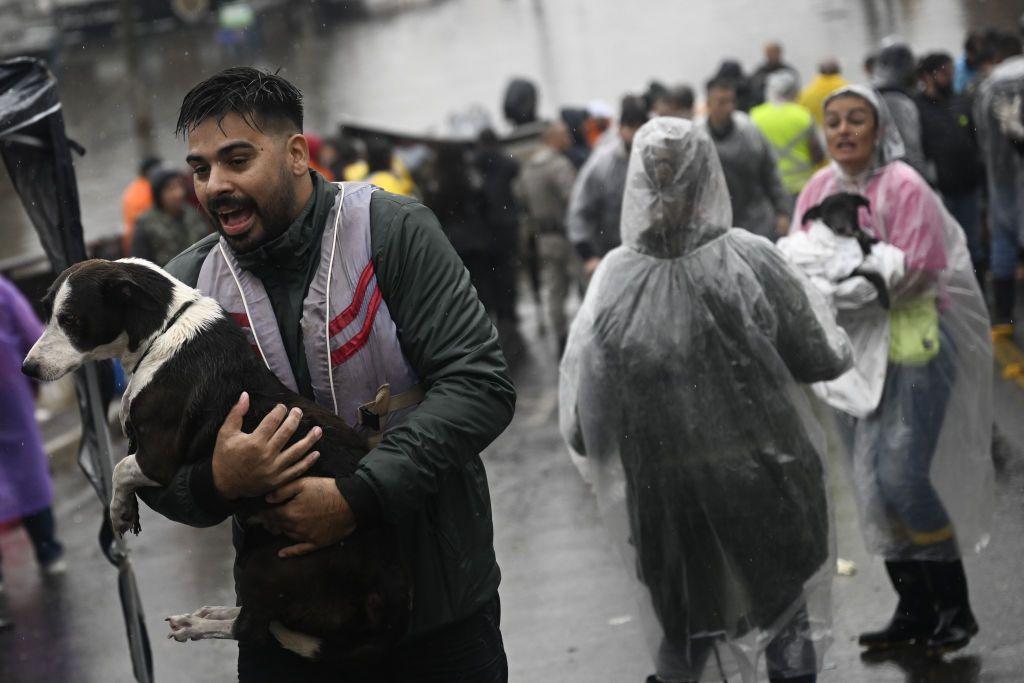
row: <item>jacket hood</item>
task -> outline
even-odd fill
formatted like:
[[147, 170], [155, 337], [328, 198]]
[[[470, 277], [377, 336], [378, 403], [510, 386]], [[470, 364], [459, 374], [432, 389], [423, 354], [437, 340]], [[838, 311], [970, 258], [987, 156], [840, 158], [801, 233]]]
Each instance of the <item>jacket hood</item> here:
[[659, 117], [643, 125], [634, 138], [627, 172], [621, 223], [622, 244], [641, 253], [661, 258], [676, 258], [725, 233], [732, 223], [732, 210], [725, 178], [713, 143], [706, 133], [689, 121], [670, 117]]
[[879, 89], [896, 89], [905, 91], [913, 81], [915, 69], [915, 59], [910, 47], [902, 41], [895, 41], [882, 48], [878, 54], [875, 72], [872, 78], [872, 84]]

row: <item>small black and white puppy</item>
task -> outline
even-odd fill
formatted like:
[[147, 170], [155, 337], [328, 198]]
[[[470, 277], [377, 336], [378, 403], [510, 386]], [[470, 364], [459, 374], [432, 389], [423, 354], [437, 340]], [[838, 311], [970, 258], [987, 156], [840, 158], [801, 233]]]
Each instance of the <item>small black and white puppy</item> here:
[[[91, 360], [118, 358], [131, 377], [121, 407], [121, 419], [129, 438], [129, 455], [114, 468], [110, 517], [116, 531], [139, 530], [136, 489], [147, 486], [166, 486], [182, 465], [211, 457], [220, 426], [244, 390], [251, 402], [242, 426], [248, 434], [279, 404], [302, 410], [301, 425], [289, 443], [295, 443], [316, 425], [324, 431], [316, 447], [322, 455], [304, 476], [351, 477], [368, 448], [365, 439], [334, 414], [284, 387], [252, 350], [245, 336], [214, 299], [206, 297], [141, 258], [115, 261], [91, 260], [72, 265], [55, 280], [44, 299], [47, 327], [22, 364], [25, 374], [41, 380], [56, 380]], [[382, 655], [406, 630], [412, 593], [399, 554], [397, 535], [392, 527], [354, 534], [341, 544], [285, 560], [276, 553], [292, 541], [249, 525], [238, 559], [241, 570], [238, 586], [239, 607], [205, 607], [190, 614], [171, 617], [171, 636], [180, 641], [219, 637], [267, 644], [272, 636], [286, 648], [308, 658], [364, 663]], [[261, 498], [238, 500], [234, 511], [245, 520], [269, 506]]]
[[[869, 235], [861, 228], [858, 215], [860, 206], [870, 210], [870, 203], [867, 198], [859, 194], [843, 192], [831, 195], [805, 212], [801, 220], [801, 225], [813, 220], [818, 220], [832, 230], [838, 237], [851, 237], [856, 239], [865, 258], [869, 255], [873, 246], [880, 241]], [[876, 288], [880, 305], [887, 310], [890, 306], [890, 300], [887, 286], [883, 278], [877, 273], [857, 267], [846, 279], [858, 276], [865, 278]]]

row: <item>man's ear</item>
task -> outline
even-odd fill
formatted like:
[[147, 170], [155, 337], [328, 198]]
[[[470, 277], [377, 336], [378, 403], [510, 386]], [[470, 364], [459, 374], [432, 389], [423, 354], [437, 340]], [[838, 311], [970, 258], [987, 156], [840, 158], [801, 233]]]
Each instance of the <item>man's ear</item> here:
[[804, 214], [801, 221], [801, 226], [812, 220], [817, 220], [821, 218], [821, 205], [819, 204], [807, 210]]
[[308, 142], [303, 134], [294, 134], [287, 140], [287, 151], [289, 167], [294, 175], [301, 176], [307, 174], [310, 167], [310, 158]]

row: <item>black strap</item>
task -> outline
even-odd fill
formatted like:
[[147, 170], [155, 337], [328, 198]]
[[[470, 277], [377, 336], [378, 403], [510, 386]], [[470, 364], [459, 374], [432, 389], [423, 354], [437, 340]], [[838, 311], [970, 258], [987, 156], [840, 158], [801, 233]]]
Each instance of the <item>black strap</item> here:
[[[171, 317], [157, 336], [163, 335], [174, 323], [178, 321], [185, 311], [197, 301], [197, 299], [192, 299], [181, 306], [175, 314]], [[132, 370], [132, 374], [134, 375], [153, 346], [156, 340], [154, 340], [147, 348], [137, 362]]]

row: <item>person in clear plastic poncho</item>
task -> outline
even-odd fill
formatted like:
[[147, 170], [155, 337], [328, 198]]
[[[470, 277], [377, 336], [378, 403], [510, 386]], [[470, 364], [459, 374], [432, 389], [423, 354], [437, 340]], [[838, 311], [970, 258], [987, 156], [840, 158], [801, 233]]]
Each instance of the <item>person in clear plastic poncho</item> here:
[[572, 329], [560, 369], [560, 425], [570, 449], [596, 492], [604, 521], [635, 578], [659, 681], [720, 680], [739, 671], [745, 681], [755, 681], [759, 655], [764, 651], [771, 680], [814, 681], [829, 634], [829, 594], [833, 557], [822, 461], [824, 435], [803, 384], [834, 378], [850, 366], [849, 343], [823, 300], [765, 239], [733, 227], [727, 186], [711, 138], [688, 121], [660, 117], [644, 125], [636, 135], [628, 169], [621, 224], [623, 245], [608, 254], [597, 270]]
[[[830, 195], [846, 191], [867, 197], [871, 207], [859, 209], [861, 229], [904, 252], [904, 269], [890, 287], [891, 308], [887, 315], [871, 318], [889, 329], [879, 376], [873, 404], [854, 410], [837, 402], [840, 431], [847, 449], [867, 549], [882, 557], [900, 600], [894, 618], [883, 630], [861, 634], [860, 644], [875, 649], [924, 644], [933, 654], [962, 647], [978, 629], [969, 604], [961, 553], [984, 547], [991, 513], [993, 470], [990, 454], [992, 357], [987, 310], [975, 279], [963, 231], [920, 175], [900, 159], [904, 148], [884, 104], [871, 89], [851, 85], [831, 93], [824, 105], [826, 139], [833, 163], [813, 177], [797, 199], [797, 219]], [[840, 322], [857, 317], [839, 300]], [[880, 310], [876, 301], [865, 303], [864, 315]], [[869, 359], [859, 356], [854, 371], [863, 372]]]

